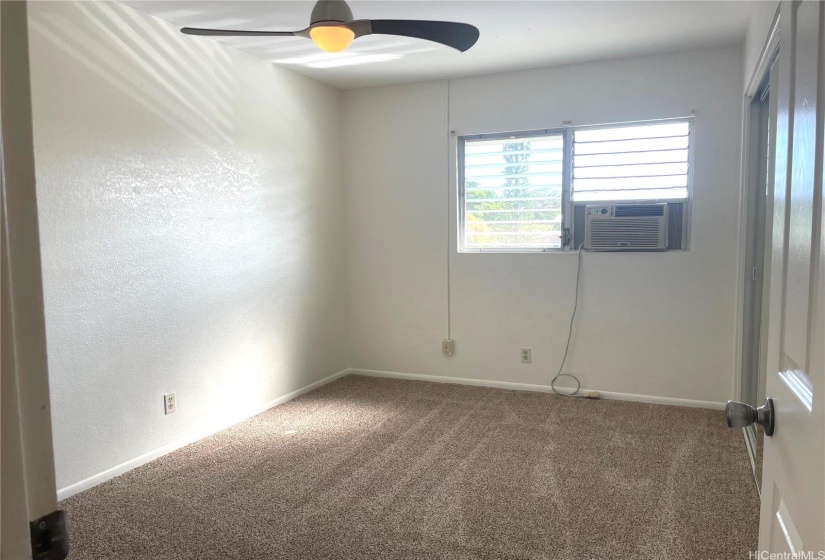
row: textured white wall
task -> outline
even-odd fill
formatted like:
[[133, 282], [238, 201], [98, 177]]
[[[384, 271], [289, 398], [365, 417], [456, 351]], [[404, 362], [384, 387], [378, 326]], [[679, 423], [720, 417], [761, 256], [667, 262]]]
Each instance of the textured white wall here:
[[[338, 91], [207, 39], [183, 36], [172, 26], [118, 4], [93, 2], [34, 2], [29, 4], [35, 140], [58, 487], [65, 487], [168, 444], [245, 416], [263, 404], [347, 367], [342, 190], [340, 177], [339, 98]], [[179, 412], [163, 416], [162, 394], [177, 392]]]
[[[557, 127], [566, 119], [580, 125], [681, 116], [697, 110], [692, 249], [688, 252], [584, 255], [581, 300], [567, 370], [580, 376], [584, 387], [615, 392], [720, 402], [730, 397], [734, 369], [735, 295], [738, 229], [742, 47], [734, 46], [455, 80], [451, 84], [450, 123], [446, 122], [445, 82], [437, 82], [349, 91], [344, 96], [347, 239], [350, 315], [350, 362], [356, 368], [547, 385], [561, 361], [574, 290], [576, 259], [575, 254], [457, 254], [455, 168], [448, 173], [448, 128], [464, 134]], [[446, 271], [449, 252], [452, 283], [452, 336], [456, 341], [456, 355], [446, 358], [440, 354], [440, 339], [446, 336], [447, 306]], [[520, 347], [533, 348], [533, 364], [519, 363]]]

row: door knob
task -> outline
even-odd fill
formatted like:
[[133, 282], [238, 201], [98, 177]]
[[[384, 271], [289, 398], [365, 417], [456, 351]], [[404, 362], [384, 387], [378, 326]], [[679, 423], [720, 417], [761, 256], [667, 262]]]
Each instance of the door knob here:
[[766, 436], [772, 436], [774, 431], [775, 421], [774, 403], [772, 398], [767, 398], [764, 404], [757, 408], [745, 403], [731, 400], [728, 401], [725, 408], [725, 416], [728, 427], [739, 428], [748, 426], [752, 424], [756, 423], [762, 426]]

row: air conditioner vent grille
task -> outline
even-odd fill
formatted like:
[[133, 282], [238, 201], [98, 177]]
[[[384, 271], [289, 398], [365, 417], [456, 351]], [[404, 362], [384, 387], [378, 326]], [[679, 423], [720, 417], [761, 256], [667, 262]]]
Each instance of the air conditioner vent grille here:
[[665, 208], [664, 205], [659, 204], [647, 205], [617, 205], [615, 208], [615, 217], [630, 217], [653, 216], [663, 216]]
[[667, 217], [666, 204], [640, 205], [588, 206], [586, 210], [585, 239], [585, 248], [589, 250], [664, 250], [667, 246]]

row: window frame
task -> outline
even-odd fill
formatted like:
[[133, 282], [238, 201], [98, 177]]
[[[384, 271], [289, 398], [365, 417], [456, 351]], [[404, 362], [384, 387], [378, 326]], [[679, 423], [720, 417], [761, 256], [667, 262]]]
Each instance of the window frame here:
[[[575, 208], [581, 206], [606, 204], [671, 203], [682, 205], [682, 226], [681, 247], [677, 249], [666, 249], [666, 251], [689, 251], [691, 239], [692, 205], [694, 196], [695, 124], [695, 115], [678, 117], [619, 122], [591, 125], [566, 125], [561, 127], [457, 136], [457, 215], [458, 233], [457, 237], [458, 253], [555, 253], [575, 250], [584, 240], [575, 239]], [[467, 248], [465, 236], [465, 147], [467, 141], [559, 135], [562, 135], [563, 145], [561, 209], [562, 246], [558, 248], [551, 247], [535, 248]], [[639, 125], [675, 123], [682, 122], [688, 123], [688, 155], [687, 198], [637, 199], [618, 200], [612, 199], [576, 202], [572, 200], [573, 190], [574, 133], [578, 130], [595, 130]]]
[[[568, 156], [572, 154], [569, 144], [571, 138], [566, 127], [560, 127], [512, 132], [505, 132], [458, 136], [458, 223], [459, 227], [458, 236], [458, 252], [463, 253], [538, 253], [557, 252], [565, 250], [564, 235], [569, 229], [569, 213], [567, 209], [569, 204], [570, 182], [572, 178], [572, 161]], [[465, 171], [465, 146], [467, 141], [483, 140], [514, 139], [541, 136], [554, 136], [561, 135], [563, 144], [562, 153], [562, 169], [561, 210], [562, 246], [558, 248], [551, 247], [533, 248], [529, 247], [517, 248], [466, 248], [465, 233]]]

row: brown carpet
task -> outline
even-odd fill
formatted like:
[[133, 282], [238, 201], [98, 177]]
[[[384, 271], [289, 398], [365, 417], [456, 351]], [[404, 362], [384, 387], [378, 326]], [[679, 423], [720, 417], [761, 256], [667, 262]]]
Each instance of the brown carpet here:
[[66, 500], [74, 559], [281, 559], [697, 559], [746, 559], [757, 544], [758, 500], [741, 432], [725, 428], [722, 412], [634, 403], [569, 399], [547, 394], [442, 384], [349, 376]]

